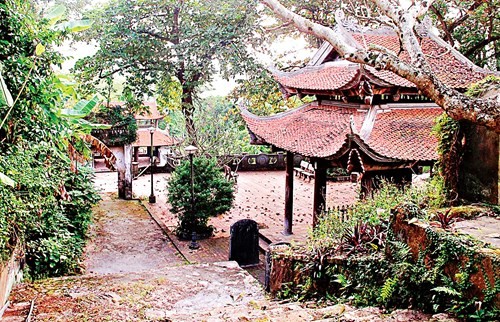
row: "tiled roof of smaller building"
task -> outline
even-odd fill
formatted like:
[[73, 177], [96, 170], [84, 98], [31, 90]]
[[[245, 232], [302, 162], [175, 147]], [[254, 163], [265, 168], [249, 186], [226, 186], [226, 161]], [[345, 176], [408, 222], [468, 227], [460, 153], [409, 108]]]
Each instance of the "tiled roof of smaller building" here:
[[332, 102], [333, 106], [309, 104], [297, 109], [269, 117], [258, 117], [246, 111], [241, 112], [250, 131], [264, 142], [284, 150], [310, 157], [328, 158], [333, 157], [349, 144], [349, 135], [357, 137], [359, 142], [368, 150], [383, 158], [395, 160], [425, 161], [437, 159], [437, 139], [431, 134], [435, 118], [443, 112], [440, 108], [396, 108], [376, 113], [371, 129], [361, 137], [358, 133], [368, 118], [368, 111], [360, 110], [354, 106], [346, 107], [342, 103]]
[[[180, 143], [173, 137], [169, 136], [167, 132], [157, 129], [153, 134], [153, 146], [157, 147], [158, 146], [174, 146]], [[151, 146], [151, 135], [148, 129], [137, 129], [137, 137], [136, 141], [131, 146], [138, 147], [147, 147]]]
[[313, 90], [323, 90], [340, 89], [355, 79], [359, 74], [359, 69], [356, 63], [349, 66], [337, 66], [327, 65], [316, 67], [307, 67], [295, 73], [290, 73], [276, 74], [275, 77], [281, 84], [288, 87]]

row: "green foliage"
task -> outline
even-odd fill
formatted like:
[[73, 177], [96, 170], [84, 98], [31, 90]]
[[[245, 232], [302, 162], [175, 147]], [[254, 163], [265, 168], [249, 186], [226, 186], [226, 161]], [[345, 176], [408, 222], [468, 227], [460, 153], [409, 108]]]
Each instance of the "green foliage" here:
[[346, 230], [351, 230], [361, 222], [369, 225], [383, 231], [387, 229], [388, 220], [392, 209], [398, 205], [404, 203], [413, 203], [424, 209], [436, 209], [444, 206], [445, 202], [444, 194], [444, 190], [441, 179], [436, 176], [431, 181], [420, 186], [407, 187], [404, 189], [388, 182], [382, 182], [380, 189], [375, 192], [371, 198], [363, 199], [358, 201], [351, 207], [347, 209], [345, 216], [340, 216], [338, 210], [334, 210], [324, 213], [320, 218], [317, 226], [309, 235], [309, 241], [308, 246], [314, 249], [328, 250], [333, 248], [336, 249], [342, 236]]
[[498, 54], [500, 50], [500, 43], [499, 39], [500, 31], [499, 15], [498, 14], [500, 4], [499, 0], [478, 1], [447, 1], [441, 0], [435, 2], [430, 11], [430, 16], [435, 20], [442, 37], [478, 66], [487, 67], [493, 70], [498, 70], [500, 67], [500, 60]]
[[194, 104], [201, 86], [212, 81], [215, 74], [219, 73], [226, 79], [233, 76], [246, 74], [249, 70], [261, 68], [247, 49], [252, 46], [258, 46], [262, 40], [255, 31], [260, 29], [253, 1], [220, 0], [212, 1], [204, 1], [148, 0], [139, 2], [130, 0], [114, 0], [85, 15], [94, 21], [93, 27], [85, 33], [85, 40], [99, 39], [99, 49], [95, 55], [81, 60], [74, 67], [84, 84], [84, 89], [102, 88], [102, 94], [108, 97], [108, 86], [113, 83], [113, 78], [120, 76], [126, 79], [122, 95], [129, 103], [137, 103], [148, 97], [162, 96], [159, 102], [166, 103], [164, 107], [182, 109], [190, 139], [195, 139], [195, 129], [192, 125], [192, 115], [195, 109]]
[[97, 129], [93, 130], [91, 134], [99, 139], [105, 144], [109, 146], [119, 146], [135, 142], [137, 135], [137, 123], [131, 111], [121, 106], [112, 106], [108, 107], [103, 107], [98, 111], [90, 116], [89, 120], [93, 122], [103, 123], [111, 125], [111, 129], [107, 130]]
[[[450, 312], [460, 318], [473, 318], [482, 321], [489, 321], [498, 316], [499, 310], [495, 307], [500, 281], [497, 274], [493, 271], [494, 281], [484, 277], [486, 288], [481, 298], [471, 294], [477, 294], [471, 280], [478, 280], [472, 276], [480, 271], [485, 277], [487, 268], [491, 272], [492, 266], [485, 261], [485, 255], [480, 250], [484, 247], [484, 243], [461, 235], [425, 228], [427, 244], [423, 245], [417, 257], [413, 256], [408, 244], [400, 240], [401, 236], [397, 236], [389, 230], [387, 236], [387, 248], [382, 252], [361, 256], [351, 256], [340, 259], [328, 260], [328, 253], [316, 251], [311, 253], [305, 261], [303, 256], [297, 257], [293, 263], [293, 269], [297, 274], [294, 278], [294, 282], [286, 285], [286, 292], [280, 293], [300, 300], [326, 296], [341, 301], [348, 301], [354, 305], [381, 306], [391, 309], [412, 307], [429, 313]], [[492, 257], [494, 270], [499, 265], [498, 258]], [[409, 213], [404, 217], [411, 218], [416, 214]], [[404, 209], [414, 211], [408, 204]]]
[[439, 159], [435, 166], [443, 179], [443, 184], [447, 191], [447, 200], [455, 200], [457, 196], [457, 189], [459, 173], [459, 169], [462, 158], [463, 151], [462, 140], [464, 134], [459, 123], [444, 113], [436, 119], [436, 123], [433, 130], [438, 139], [438, 147]]
[[7, 258], [17, 242], [26, 243], [26, 260], [32, 277], [37, 278], [60, 275], [78, 272], [79, 268], [78, 263], [83, 250], [85, 236], [91, 217], [91, 208], [98, 200], [98, 196], [92, 185], [90, 171], [82, 167], [78, 173], [70, 172], [67, 162], [56, 157], [54, 149], [49, 147], [38, 146], [10, 147], [8, 154], [0, 156], [0, 170], [9, 174], [17, 183], [16, 189], [0, 185], [0, 211], [2, 219], [0, 223], [0, 251], [3, 261]]
[[[198, 145], [201, 154], [213, 157], [237, 154], [244, 152], [251, 154], [256, 154], [267, 151], [270, 148], [263, 146], [251, 145], [247, 128], [241, 117], [237, 108], [228, 100], [222, 97], [211, 97], [204, 99], [200, 99], [196, 105], [196, 109], [194, 115], [194, 123], [196, 124]], [[169, 116], [169, 133], [178, 138], [187, 138], [185, 127], [180, 111], [170, 111]]]
[[500, 77], [493, 75], [489, 75], [484, 79], [478, 82], [473, 84], [467, 89], [466, 94], [467, 96], [471, 97], [476, 98], [480, 97], [486, 93], [491, 90], [496, 90], [497, 92], [500, 88]]
[[300, 99], [295, 95], [289, 98], [284, 99], [278, 84], [269, 72], [265, 71], [260, 71], [262, 72], [250, 74], [248, 79], [238, 81], [238, 85], [229, 96], [235, 100], [241, 100], [242, 102], [249, 111], [256, 115], [262, 115], [266, 116], [271, 115], [301, 106], [305, 103], [313, 101], [313, 97], [307, 96], [302, 99]]
[[[2, 93], [7, 104], [0, 104], [0, 172], [12, 180], [9, 185], [0, 184], [0, 262], [6, 261], [16, 244], [24, 245], [29, 275], [35, 278], [73, 273], [79, 270], [78, 264], [83, 248], [85, 235], [90, 219], [92, 206], [99, 198], [92, 186], [90, 172], [83, 167], [76, 173], [69, 171], [73, 164], [67, 152], [81, 133], [86, 133], [91, 124], [77, 122], [76, 118], [62, 117], [61, 112], [65, 107], [74, 105], [63, 80], [53, 73], [52, 66], [61, 64], [63, 58], [53, 49], [64, 41], [68, 30], [58, 31], [53, 28], [61, 18], [61, 9], [55, 10], [42, 19], [36, 15], [36, 11], [30, 1], [8, 0], [0, 3], [0, 19], [2, 23], [0, 30], [0, 63], [3, 67]], [[13, 102], [5, 94], [6, 88], [14, 98]]]
[[393, 277], [387, 279], [382, 287], [381, 291], [380, 292], [380, 300], [382, 303], [386, 303], [389, 298], [391, 297], [395, 290], [396, 284], [397, 286], [398, 281], [397, 277]]
[[208, 226], [208, 222], [209, 218], [223, 213], [227, 211], [231, 208], [234, 198], [233, 184], [225, 180], [223, 174], [216, 164], [216, 160], [199, 157], [193, 159], [193, 173], [194, 189], [193, 208], [191, 201], [191, 169], [189, 161], [184, 161], [174, 171], [168, 183], [168, 200], [172, 207], [171, 211], [178, 215], [179, 222], [176, 232], [179, 236], [190, 238], [192, 231], [202, 235], [211, 235], [213, 228]]

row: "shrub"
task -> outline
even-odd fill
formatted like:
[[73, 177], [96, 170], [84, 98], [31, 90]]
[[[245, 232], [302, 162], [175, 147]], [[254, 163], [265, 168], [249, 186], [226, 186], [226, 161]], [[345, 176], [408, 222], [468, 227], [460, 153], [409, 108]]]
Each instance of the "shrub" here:
[[353, 230], [355, 226], [361, 222], [382, 231], [386, 230], [391, 210], [398, 205], [404, 203], [413, 203], [424, 209], [435, 209], [444, 206], [445, 202], [445, 190], [443, 187], [443, 182], [441, 178], [436, 177], [424, 185], [416, 187], [409, 187], [402, 189], [396, 185], [386, 181], [381, 183], [381, 187], [375, 192], [371, 198], [360, 200], [346, 210], [347, 214], [347, 219], [340, 216], [337, 210], [324, 213], [321, 217], [316, 228], [310, 232], [309, 239], [309, 246], [314, 249], [337, 249], [342, 235]]
[[[11, 253], [16, 243], [24, 243], [26, 247], [26, 262], [28, 266], [29, 275], [34, 278], [64, 275], [79, 272], [79, 260], [83, 250], [86, 232], [91, 220], [92, 206], [100, 199], [92, 184], [91, 169], [81, 167], [77, 173], [70, 172], [67, 162], [54, 156], [54, 151], [49, 148], [34, 144], [28, 149], [10, 148], [8, 154], [0, 155], [0, 171], [7, 173], [18, 183], [15, 189], [0, 184], [0, 252], [2, 260], [6, 260]], [[63, 188], [71, 199], [63, 198], [61, 192]]]
[[189, 238], [192, 232], [202, 235], [211, 235], [213, 231], [213, 227], [208, 226], [208, 221], [210, 217], [218, 215], [227, 211], [231, 208], [234, 198], [233, 183], [226, 181], [221, 171], [216, 165], [216, 159], [198, 158], [194, 158], [193, 162], [194, 190], [194, 207], [191, 207], [191, 182], [190, 161], [185, 161], [175, 169], [168, 183], [168, 200], [172, 207], [171, 211], [178, 215], [179, 224], [176, 230], [177, 235], [184, 238]]

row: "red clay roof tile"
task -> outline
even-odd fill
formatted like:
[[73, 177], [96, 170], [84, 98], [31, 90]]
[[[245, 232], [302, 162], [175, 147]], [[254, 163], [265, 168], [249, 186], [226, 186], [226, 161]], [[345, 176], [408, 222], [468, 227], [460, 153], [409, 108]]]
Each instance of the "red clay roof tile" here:
[[[441, 45], [435, 40], [429, 37], [422, 38], [421, 45], [422, 49], [429, 63], [439, 79], [449, 86], [456, 89], [466, 89], [469, 85], [482, 79], [492, 72], [474, 67], [467, 59], [456, 52]], [[287, 73], [277, 72], [274, 76], [276, 80], [286, 87], [299, 89], [322, 90], [337, 90], [343, 87], [358, 74], [360, 68], [358, 64], [354, 64], [349, 67], [339, 66], [334, 67], [330, 66], [319, 67], [313, 68], [309, 66], [293, 72]], [[354, 39], [362, 45], [368, 47], [374, 45], [382, 46], [392, 51], [405, 61], [410, 61], [406, 51], [400, 52], [399, 41], [397, 35], [391, 33], [383, 35], [379, 34], [353, 34]], [[414, 84], [389, 71], [378, 71], [374, 68], [365, 65], [366, 70], [372, 75], [394, 86], [414, 88]]]
[[298, 73], [289, 73], [281, 75], [275, 75], [276, 80], [285, 86], [295, 88], [314, 90], [328, 90], [341, 88], [356, 78], [360, 71], [354, 63], [350, 66], [326, 66], [307, 68]]
[[259, 118], [245, 111], [242, 114], [250, 130], [260, 138], [271, 144], [283, 149], [289, 151], [310, 157], [327, 157], [337, 153], [345, 142], [347, 135], [351, 133], [350, 126], [350, 119], [352, 115], [357, 127], [360, 127], [365, 113], [357, 111], [355, 108], [345, 108], [323, 105], [317, 106], [310, 104], [297, 109], [270, 117]]
[[[340, 151], [344, 144], [348, 143], [348, 135], [352, 133], [350, 123], [352, 118], [355, 129], [360, 129], [367, 113], [359, 110], [354, 107], [346, 107], [310, 104], [297, 109], [270, 117], [257, 117], [244, 110], [242, 114], [250, 131], [266, 142], [284, 150], [310, 157], [328, 158], [334, 155]], [[431, 133], [435, 118], [443, 112], [440, 108], [400, 108], [377, 114], [373, 128], [369, 136], [363, 141], [370, 150], [383, 157], [401, 160], [437, 160], [437, 140]]]
[[390, 158], [405, 160], [437, 160], [438, 157], [437, 150], [438, 139], [432, 132], [435, 118], [444, 112], [439, 108], [405, 108], [401, 109], [394, 109], [387, 112], [378, 113], [375, 120], [375, 124], [368, 138], [364, 140], [368, 147], [380, 155]]

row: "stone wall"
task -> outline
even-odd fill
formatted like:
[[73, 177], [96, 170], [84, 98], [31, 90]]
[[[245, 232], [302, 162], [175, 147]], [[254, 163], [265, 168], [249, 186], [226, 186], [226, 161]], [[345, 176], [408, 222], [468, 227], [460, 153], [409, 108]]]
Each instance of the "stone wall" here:
[[20, 246], [15, 248], [15, 249], [9, 260], [0, 266], [0, 310], [7, 301], [8, 297], [13, 286], [17, 283], [22, 280], [22, 271], [23, 253]]
[[[448, 251], [455, 252], [454, 259], [447, 262], [444, 266], [443, 273], [455, 282], [458, 278], [460, 271], [471, 264], [475, 267], [470, 270], [472, 273], [469, 278], [472, 285], [467, 291], [466, 297], [471, 298], [477, 298], [483, 302], [487, 290], [494, 289], [500, 281], [500, 249], [480, 248], [478, 249], [470, 247], [470, 243], [465, 236], [459, 237], [455, 234], [448, 232], [441, 228], [433, 227], [426, 223], [408, 217], [407, 211], [402, 207], [396, 209], [393, 214], [390, 226], [390, 230], [396, 240], [403, 242], [409, 246], [414, 262], [423, 255], [426, 266], [429, 270], [435, 266], [439, 260], [433, 252], [441, 245], [447, 243], [457, 245]], [[496, 294], [495, 306], [500, 309], [500, 293]]]
[[[266, 276], [266, 290], [274, 296], [286, 294], [293, 295], [299, 292], [307, 292], [311, 294], [324, 294], [337, 295], [342, 293], [341, 286], [334, 278], [340, 274], [355, 283], [362, 269], [364, 282], [368, 281], [375, 290], [380, 290], [387, 278], [382, 271], [396, 264], [392, 259], [391, 249], [390, 245], [397, 241], [408, 245], [411, 256], [410, 262], [425, 270], [432, 271], [439, 276], [443, 274], [456, 283], [460, 285], [460, 279], [467, 275], [466, 286], [462, 294], [463, 298], [484, 301], [487, 294], [490, 300], [486, 302], [500, 309], [500, 294], [494, 292], [500, 282], [500, 250], [492, 248], [481, 248], [466, 236], [462, 236], [431, 226], [416, 219], [413, 213], [404, 207], [398, 207], [393, 212], [389, 229], [387, 246], [385, 251], [370, 255], [333, 256], [315, 255], [306, 255], [287, 245], [271, 246], [267, 255]], [[443, 285], [431, 283], [419, 291], [431, 294], [434, 287]], [[407, 276], [410, 280], [418, 277]], [[321, 273], [314, 277], [317, 272]]]

